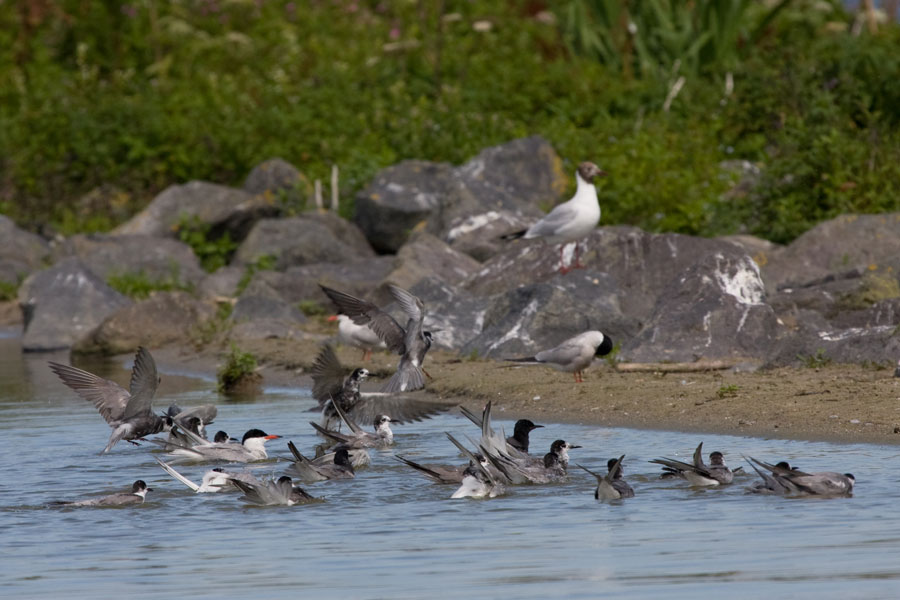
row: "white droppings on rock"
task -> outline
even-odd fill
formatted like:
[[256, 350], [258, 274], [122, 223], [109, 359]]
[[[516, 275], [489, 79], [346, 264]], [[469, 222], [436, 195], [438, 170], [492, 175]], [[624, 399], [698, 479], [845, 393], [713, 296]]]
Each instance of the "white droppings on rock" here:
[[863, 328], [856, 327], [833, 331], [822, 331], [818, 333], [819, 337], [825, 341], [841, 341], [853, 338], [877, 335], [895, 330], [895, 325], [883, 325], [878, 326]]
[[726, 260], [721, 253], [717, 253], [715, 257], [717, 262], [717, 268], [714, 272], [715, 279], [722, 291], [736, 299], [739, 303], [747, 305], [759, 305], [764, 303], [764, 287], [758, 267], [749, 257], [743, 257], [738, 263], [736, 272], [731, 273], [727, 270], [727, 266], [721, 263]]
[[488, 354], [506, 342], [513, 339], [518, 338], [525, 344], [533, 344], [533, 341], [523, 327], [523, 323], [537, 312], [538, 304], [538, 300], [532, 300], [521, 313], [517, 322], [507, 333], [488, 347]]
[[489, 211], [489, 212], [465, 218], [460, 224], [452, 228], [448, 233], [446, 237], [447, 241], [451, 242], [461, 235], [466, 234], [481, 228], [501, 218], [501, 214], [495, 211]]

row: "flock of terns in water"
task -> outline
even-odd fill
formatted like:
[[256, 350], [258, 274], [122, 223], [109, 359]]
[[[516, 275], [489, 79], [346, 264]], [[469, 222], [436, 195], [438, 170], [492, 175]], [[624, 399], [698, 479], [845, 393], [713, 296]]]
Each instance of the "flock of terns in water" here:
[[[171, 466], [177, 462], [250, 463], [267, 459], [266, 442], [281, 437], [253, 428], [237, 441], [221, 430], [209, 442], [205, 430], [217, 414], [216, 406], [208, 404], [184, 410], [174, 405], [161, 415], [153, 413], [151, 405], [160, 379], [151, 353], [141, 346], [136, 353], [129, 389], [80, 369], [55, 362], [48, 363], [64, 384], [94, 405], [113, 430], [103, 453], [109, 452], [120, 440], [134, 443], [156, 433], [168, 434], [148, 440], [164, 449], [173, 460], [155, 459], [166, 472], [195, 492], [241, 491], [246, 502], [258, 505], [292, 505], [320, 501], [296, 484], [354, 478], [356, 470], [371, 463], [370, 450], [390, 447], [395, 439], [390, 424], [422, 420], [452, 408], [453, 404], [425, 400], [406, 393], [425, 388], [424, 359], [433, 342], [433, 332], [424, 329], [425, 312], [422, 300], [396, 285], [387, 286], [404, 318], [400, 321], [372, 302], [320, 285], [337, 309], [339, 341], [363, 349], [363, 360], [380, 347], [401, 356], [396, 371], [378, 393], [363, 393], [359, 386], [370, 374], [365, 368], [345, 369], [329, 344], [323, 346], [311, 370], [314, 397], [323, 422], [310, 424], [324, 440], [308, 458], [291, 442], [287, 442], [293, 461], [280, 478], [263, 480], [248, 471], [230, 471], [219, 467], [208, 470], [197, 484]], [[492, 427], [490, 402], [479, 415], [460, 405], [459, 410], [481, 430], [480, 439], [471, 441], [472, 450], [449, 433], [445, 435], [469, 462], [462, 465], [423, 465], [399, 455], [393, 457], [436, 483], [457, 486], [450, 498], [481, 498], [501, 496], [511, 485], [560, 483], [568, 477], [569, 451], [580, 447], [558, 438], [544, 456], [529, 454], [529, 433], [540, 426], [525, 418], [516, 422], [511, 437]], [[552, 244], [576, 242], [574, 268], [580, 267], [577, 242], [595, 229], [601, 214], [593, 179], [606, 174], [594, 164], [583, 161], [576, 171], [577, 190], [572, 199], [559, 205], [531, 227], [504, 238], [541, 238]], [[761, 479], [747, 488], [749, 492], [790, 496], [851, 496], [855, 480], [852, 474], [829, 472], [806, 473], [784, 461], [772, 464], [749, 457], [748, 462]], [[572, 374], [576, 382], [583, 382], [583, 372], [597, 356], [607, 355], [614, 347], [610, 337], [593, 329], [530, 357], [506, 359], [522, 364], [546, 365]], [[666, 457], [649, 461], [663, 466], [661, 477], [685, 479], [691, 486], [731, 485], [736, 471], [728, 467], [721, 452], [710, 452], [708, 464], [703, 460], [701, 442], [690, 463]], [[577, 465], [596, 478], [595, 499], [618, 500], [636, 495], [624, 476], [623, 455], [608, 461], [605, 474]], [[149, 489], [143, 480], [136, 480], [130, 492], [54, 504], [66, 506], [123, 506], [143, 503]], [[560, 272], [568, 272], [560, 247]], [[365, 431], [359, 423], [373, 423], [374, 431]]]

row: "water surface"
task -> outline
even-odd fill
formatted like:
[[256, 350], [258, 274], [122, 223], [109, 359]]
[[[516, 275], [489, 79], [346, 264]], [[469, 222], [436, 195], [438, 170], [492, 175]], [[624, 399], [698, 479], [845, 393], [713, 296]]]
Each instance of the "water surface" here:
[[[66, 355], [21, 355], [17, 339], [0, 337], [0, 455], [4, 464], [0, 487], [0, 587], [9, 598], [286, 598], [495, 598], [701, 597], [895, 598], [900, 587], [900, 476], [894, 468], [900, 451], [894, 446], [851, 445], [552, 424], [533, 432], [532, 445], [543, 453], [557, 437], [585, 446], [572, 452], [573, 461], [602, 471], [607, 459], [625, 452], [625, 469], [638, 497], [619, 503], [597, 503], [593, 498], [594, 479], [574, 467], [567, 484], [515, 487], [508, 496], [491, 500], [449, 500], [453, 487], [434, 485], [390, 457], [398, 453], [423, 462], [463, 462], [442, 433], [448, 430], [460, 439], [478, 432], [467, 420], [453, 414], [397, 428], [394, 448], [373, 454], [373, 465], [351, 481], [314, 483], [305, 488], [327, 502], [299, 507], [247, 507], [233, 494], [194, 494], [160, 470], [149, 447], [121, 443], [108, 455], [98, 456], [111, 431], [93, 407], [60, 384], [46, 366], [46, 360], [67, 361]], [[661, 481], [649, 459], [659, 456], [688, 458], [700, 440], [707, 451], [721, 449], [732, 467], [744, 463], [741, 453], [772, 461], [785, 459], [807, 470], [853, 471], [859, 483], [854, 497], [825, 500], [752, 496], [742, 491], [756, 476], [739, 476], [733, 486], [695, 491], [679, 481]], [[281, 435], [308, 450], [318, 441], [308, 424], [314, 403], [305, 389], [270, 388], [254, 402], [231, 402], [216, 395], [211, 379], [164, 372], [157, 410], [176, 400], [182, 407], [213, 401], [220, 405], [215, 425], [238, 437], [251, 426]], [[81, 498], [123, 490], [140, 477], [155, 489], [143, 506], [120, 509], [62, 509], [46, 507], [49, 501]], [[127, 363], [90, 364], [90, 369], [127, 386]], [[253, 466], [263, 474], [281, 474], [286, 463], [275, 460]], [[270, 455], [288, 456], [285, 439], [270, 442]], [[207, 466], [184, 466], [182, 472], [198, 481]], [[513, 424], [500, 413], [496, 421], [510, 431]]]

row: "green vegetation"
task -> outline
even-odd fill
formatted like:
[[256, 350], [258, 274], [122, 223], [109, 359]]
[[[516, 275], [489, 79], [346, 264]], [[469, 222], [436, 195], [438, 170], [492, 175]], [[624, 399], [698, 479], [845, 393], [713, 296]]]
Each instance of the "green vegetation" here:
[[320, 317], [329, 314], [329, 309], [318, 302], [311, 300], [302, 300], [297, 305], [298, 309], [305, 315], [308, 317]]
[[227, 231], [216, 237], [210, 235], [211, 226], [195, 217], [182, 217], [176, 227], [180, 240], [190, 246], [206, 271], [213, 272], [219, 268], [226, 265], [237, 247], [237, 243], [231, 240], [230, 235]]
[[819, 348], [814, 355], [797, 355], [797, 359], [808, 368], [819, 368], [826, 367], [832, 364], [832, 359], [826, 355], [824, 349]]
[[256, 273], [260, 271], [272, 270], [276, 267], [277, 257], [267, 254], [259, 257], [254, 261], [246, 266], [245, 271], [237, 285], [235, 296], [240, 296], [247, 287]]
[[[708, 235], [745, 232], [786, 243], [819, 221], [844, 213], [900, 210], [900, 26], [856, 27], [838, 0], [694, 0], [565, 0], [548, 4], [558, 13], [536, 13], [542, 3], [514, 0], [423, 2], [174, 1], [120, 3], [73, 0], [20, 0], [0, 5], [0, 210], [28, 227], [49, 221], [63, 232], [106, 229], [125, 219], [168, 185], [195, 179], [238, 185], [255, 164], [277, 155], [296, 165], [309, 178], [328, 182], [331, 165], [339, 164], [343, 215], [353, 212], [351, 197], [382, 168], [410, 158], [461, 163], [486, 147], [536, 133], [548, 138], [572, 170], [579, 160], [592, 159], [611, 173], [602, 184], [603, 223], [636, 224], [649, 230]], [[229, 241], [189, 227], [182, 231], [210, 271], [234, 250]], [[750, 185], [730, 192], [742, 175], [721, 163], [746, 160], [760, 169]], [[104, 185], [117, 189], [116, 204], [83, 202], [84, 195]]]
[[4, 281], [0, 281], [0, 301], [10, 301], [16, 299], [17, 295], [18, 285], [13, 283]]
[[123, 294], [136, 299], [145, 299], [154, 291], [167, 291], [178, 290], [191, 291], [192, 287], [180, 281], [176, 266], [169, 275], [163, 278], [153, 279], [143, 271], [115, 274], [110, 275], [107, 279], [107, 284], [115, 290]]
[[615, 342], [612, 349], [609, 353], [604, 356], [604, 359], [611, 368], [615, 369], [617, 364], [621, 360], [620, 356], [621, 346], [621, 342]]
[[728, 384], [720, 387], [716, 392], [717, 397], [721, 399], [728, 398], [736, 397], [739, 390], [739, 386], [735, 384]]
[[256, 357], [253, 354], [239, 350], [233, 342], [227, 355], [224, 363], [217, 372], [218, 388], [220, 392], [227, 392], [233, 390], [240, 384], [250, 378], [255, 379], [257, 375], [256, 370], [258, 365]]

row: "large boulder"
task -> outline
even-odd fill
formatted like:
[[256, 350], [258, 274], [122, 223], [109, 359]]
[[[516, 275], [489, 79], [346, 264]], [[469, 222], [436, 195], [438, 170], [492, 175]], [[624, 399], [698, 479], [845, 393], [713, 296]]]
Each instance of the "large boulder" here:
[[483, 262], [507, 249], [510, 243], [501, 239], [504, 235], [526, 229], [537, 220], [537, 216], [527, 217], [520, 212], [500, 209], [457, 218], [451, 221], [448, 229], [444, 234], [444, 239], [453, 249], [471, 256], [477, 260]]
[[277, 291], [261, 279], [254, 279], [247, 287], [236, 302], [231, 316], [233, 321], [237, 323], [267, 319], [277, 319], [300, 324], [307, 320], [306, 316], [293, 304], [283, 299]]
[[746, 254], [736, 248], [706, 255], [671, 279], [657, 299], [653, 315], [639, 334], [625, 341], [621, 352], [625, 359], [641, 362], [692, 362], [700, 359], [765, 360], [772, 351], [779, 331], [775, 313], [765, 300], [765, 291], [756, 263]]
[[255, 222], [261, 218], [277, 216], [281, 210], [275, 199], [261, 195], [255, 196], [243, 190], [202, 181], [192, 181], [185, 184], [170, 186], [157, 195], [146, 208], [127, 222], [115, 229], [113, 233], [121, 235], [146, 235], [158, 237], [174, 236], [185, 221], [208, 227], [210, 236], [215, 239], [228, 232], [232, 240], [241, 241]]
[[71, 347], [74, 343], [91, 332], [110, 315], [131, 303], [129, 299], [111, 288], [76, 257], [62, 260], [51, 268], [33, 274], [25, 280], [19, 290], [19, 302], [23, 312], [25, 327], [22, 343], [24, 351], [52, 351]]
[[375, 249], [380, 252], [396, 252], [405, 242], [412, 231], [422, 229], [443, 239], [468, 216], [501, 211], [534, 219], [542, 215], [540, 207], [550, 205], [562, 196], [568, 184], [568, 178], [563, 171], [561, 161], [548, 143], [540, 137], [534, 136], [487, 149], [463, 165], [455, 168], [448, 164], [423, 161], [405, 161], [381, 171], [370, 184], [356, 198], [356, 220]]
[[190, 247], [176, 239], [156, 238], [144, 235], [116, 235], [93, 234], [89, 235], [76, 235], [64, 241], [56, 251], [58, 255], [76, 257], [99, 277], [105, 280], [114, 275], [143, 275], [152, 281], [164, 281], [186, 286], [196, 286], [206, 275]]
[[252, 195], [262, 195], [273, 199], [281, 205], [297, 207], [303, 207], [312, 192], [309, 180], [293, 165], [280, 158], [274, 158], [262, 162], [251, 170], [244, 182], [243, 189]]
[[210, 304], [199, 301], [189, 294], [181, 291], [154, 292], [146, 299], [124, 307], [109, 316], [91, 333], [73, 345], [73, 351], [83, 353], [99, 353], [111, 355], [132, 352], [137, 346], [159, 347], [175, 343], [187, 343], [194, 337], [197, 327], [215, 315], [215, 308]]
[[284, 270], [292, 266], [320, 263], [337, 263], [350, 262], [373, 256], [373, 251], [369, 248], [353, 241], [350, 235], [350, 244], [339, 238], [321, 219], [296, 217], [281, 219], [263, 219], [257, 223], [237, 250], [232, 260], [233, 264], [250, 264], [265, 256], [275, 256], [276, 269]]
[[0, 283], [16, 285], [29, 274], [42, 267], [50, 254], [49, 244], [41, 237], [17, 227], [12, 220], [0, 214]]
[[282, 299], [292, 303], [305, 302], [314, 302], [330, 310], [332, 306], [327, 296], [321, 291], [319, 284], [334, 288], [358, 297], [368, 297], [393, 269], [394, 257], [388, 256], [381, 256], [362, 261], [338, 264], [315, 264], [289, 268], [285, 272], [267, 271], [260, 271], [253, 276], [252, 285], [258, 280], [266, 284], [276, 291]]

